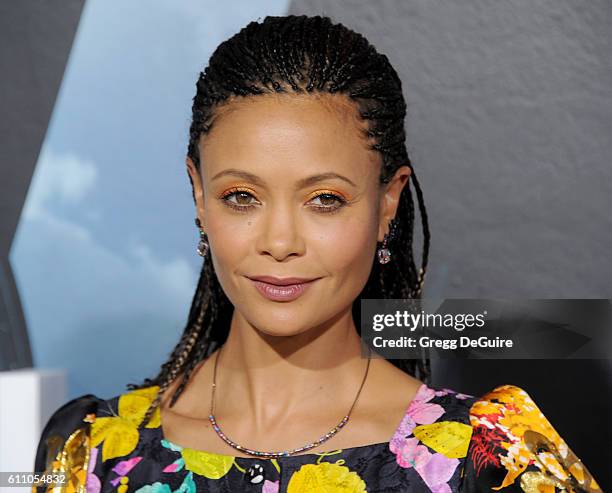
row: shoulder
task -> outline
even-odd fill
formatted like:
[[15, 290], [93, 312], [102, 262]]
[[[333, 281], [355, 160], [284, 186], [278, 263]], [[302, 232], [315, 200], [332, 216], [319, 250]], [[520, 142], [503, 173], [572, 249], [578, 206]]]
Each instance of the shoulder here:
[[[153, 403], [159, 391], [159, 386], [152, 385], [133, 390], [129, 390], [104, 401], [99, 406], [90, 428], [90, 446], [94, 448], [98, 447], [101, 451], [101, 462], [125, 456], [133, 452], [136, 448], [140, 440], [142, 426], [147, 412]], [[143, 428], [157, 428], [161, 426], [159, 406], [156, 406]]]
[[[35, 457], [34, 472], [52, 472], [65, 469], [69, 461], [73, 470], [86, 467], [85, 458], [81, 453], [87, 449], [87, 436], [90, 423], [94, 420], [99, 404], [104, 401], [93, 394], [85, 394], [69, 401], [54, 411], [44, 427], [40, 437]], [[71, 454], [64, 453], [69, 450]]]
[[[595, 480], [580, 460], [571, 450], [540, 409], [527, 391], [515, 385], [506, 384], [498, 386], [476, 399], [472, 404], [469, 411], [469, 418], [473, 431], [469, 449], [465, 482], [474, 487], [463, 491], [483, 491], [496, 490], [520, 486], [525, 491], [543, 491], [543, 487], [555, 492], [555, 487], [562, 489], [595, 492], [601, 491]], [[479, 483], [481, 489], [476, 488]]]
[[97, 409], [98, 403], [103, 400], [92, 394], [85, 394], [69, 401], [54, 411], [44, 427], [42, 431], [36, 456], [36, 471], [40, 471], [44, 469], [46, 451], [47, 452], [52, 450], [51, 444], [59, 444], [58, 441], [64, 442], [79, 428], [87, 425], [87, 420], [93, 417]]
[[[131, 438], [138, 435], [138, 426], [143, 419], [147, 410], [157, 394], [159, 386], [149, 386], [121, 393], [106, 399], [90, 394], [86, 394], [73, 399], [56, 410], [47, 421], [40, 438], [35, 459], [35, 472], [56, 473], [60, 471], [68, 471], [68, 482], [74, 486], [83, 485], [89, 476], [91, 450], [107, 439], [112, 446], [102, 448], [103, 459], [126, 453], [125, 444], [135, 444]], [[159, 411], [155, 411], [146, 428], [159, 426]]]

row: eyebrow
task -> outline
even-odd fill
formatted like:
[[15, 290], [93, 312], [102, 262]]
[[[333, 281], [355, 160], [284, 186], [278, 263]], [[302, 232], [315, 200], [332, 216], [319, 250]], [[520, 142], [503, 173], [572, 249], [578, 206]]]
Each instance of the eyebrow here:
[[[333, 172], [326, 172], [324, 173], [316, 174], [302, 179], [297, 182], [297, 187], [298, 189], [306, 187], [328, 179], [339, 179], [348, 183], [357, 189], [357, 185], [350, 179], [340, 174]], [[222, 171], [213, 176], [212, 181], [223, 176], [229, 175], [238, 177], [251, 182], [259, 186], [265, 186], [265, 182], [261, 178], [256, 175], [246, 171], [233, 168], [230, 168]]]

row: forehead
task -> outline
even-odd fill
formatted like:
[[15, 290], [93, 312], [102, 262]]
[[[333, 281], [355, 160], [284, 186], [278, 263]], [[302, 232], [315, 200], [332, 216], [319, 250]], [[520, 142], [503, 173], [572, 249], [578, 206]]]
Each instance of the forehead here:
[[267, 166], [271, 171], [277, 166], [307, 171], [334, 168], [353, 169], [354, 174], [372, 171], [365, 168], [379, 162], [379, 154], [369, 148], [370, 143], [364, 133], [368, 124], [359, 119], [357, 106], [345, 96], [338, 94], [313, 95], [271, 94], [236, 99], [226, 104], [217, 111], [215, 120], [209, 133], [200, 139], [200, 154], [203, 167], [208, 169], [208, 173], [214, 173], [223, 167], [250, 166]]

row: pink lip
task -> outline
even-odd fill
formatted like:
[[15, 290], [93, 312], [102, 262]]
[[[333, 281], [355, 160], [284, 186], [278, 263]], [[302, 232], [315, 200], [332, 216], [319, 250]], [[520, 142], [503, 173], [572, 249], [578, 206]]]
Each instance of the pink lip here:
[[246, 276], [252, 280], [261, 281], [270, 284], [281, 286], [300, 284], [308, 282], [315, 280], [315, 278], [288, 277], [282, 278], [276, 277], [274, 276], [263, 275], [259, 276]]
[[277, 285], [253, 279], [248, 279], [265, 298], [275, 301], [291, 301], [296, 299], [302, 295], [317, 279], [311, 281], [288, 285]]

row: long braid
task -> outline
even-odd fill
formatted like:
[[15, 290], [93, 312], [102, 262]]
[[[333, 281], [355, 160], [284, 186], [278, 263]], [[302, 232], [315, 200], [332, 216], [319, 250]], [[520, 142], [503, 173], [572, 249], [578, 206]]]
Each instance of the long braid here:
[[[176, 393], [172, 398], [170, 402], [170, 406], [174, 405], [177, 399], [183, 391], [189, 378], [195, 367], [203, 358], [208, 347], [208, 343], [210, 339], [210, 332], [211, 326], [208, 325], [196, 348], [195, 357], [188, 361], [184, 369], [183, 378], [178, 388]], [[207, 304], [202, 310], [201, 315], [198, 320], [199, 326], [197, 337], [199, 337], [202, 327], [203, 317], [208, 306]]]
[[428, 223], [428, 217], [424, 202], [422, 190], [415, 174], [413, 173], [411, 177], [413, 181], [418, 200], [419, 209], [422, 219], [424, 242], [421, 268], [418, 275], [416, 295], [420, 297], [424, 281], [424, 278], [427, 267], [430, 241], [430, 235]]
[[[202, 327], [201, 322], [203, 318], [204, 312], [203, 310], [197, 322], [181, 339], [182, 347], [181, 351], [176, 359], [171, 359], [172, 365], [168, 367], [167, 377], [160, 383], [160, 387], [155, 398], [150, 404], [140, 425], [141, 428], [147, 423], [160, 402], [163, 394], [170, 384], [177, 376], [184, 366], [188, 361], [189, 356], [193, 349], [199, 333]], [[175, 402], [177, 396], [176, 395], [172, 397]], [[183, 378], [182, 384], [185, 383]]]
[[[162, 365], [162, 370], [157, 380], [159, 387], [155, 398], [149, 406], [139, 427], [145, 426], [161, 401], [163, 394], [181, 372], [184, 378], [173, 397], [170, 405], [172, 406], [182, 391], [193, 369], [203, 356], [201, 349], [206, 349], [209, 337], [211, 326], [207, 325], [204, 331], [204, 337], [200, 344], [196, 346], [204, 325], [204, 319], [207, 313], [211, 299], [210, 292], [204, 289], [198, 289], [194, 297], [195, 299], [192, 308], [199, 306], [199, 313], [194, 324], [189, 329], [185, 331], [175, 348], [169, 361]], [[189, 358], [196, 347], [196, 358]], [[131, 389], [138, 387], [130, 384]], [[201, 281], [206, 277], [202, 276]]]
[[[366, 123], [361, 129], [372, 150], [377, 151], [381, 157], [380, 185], [388, 183], [400, 166], [411, 166], [410, 182], [403, 188], [396, 216], [396, 236], [390, 244], [393, 253], [392, 262], [384, 268], [374, 259], [370, 276], [363, 290], [353, 304], [353, 318], [359, 321], [361, 298], [420, 298], [426, 273], [430, 240], [428, 220], [421, 189], [406, 149], [404, 123], [406, 107], [400, 78], [385, 55], [380, 53], [362, 36], [340, 23], [333, 23], [328, 16], [268, 16], [261, 22], [251, 22], [217, 47], [196, 83], [187, 153], [199, 172], [201, 165], [198, 144], [200, 137], [210, 132], [221, 109], [237, 98], [258, 96], [272, 93], [319, 94], [339, 94], [354, 104], [360, 120]], [[205, 259], [184, 332], [167, 361], [161, 365], [158, 375], [139, 384], [128, 384], [129, 390], [158, 385], [157, 395], [147, 410], [142, 426], [148, 422], [162, 395], [177, 377], [183, 377], [171, 399], [171, 407], [182, 393], [198, 363], [207, 357], [227, 339], [233, 311], [233, 306], [223, 291], [210, 261]], [[421, 266], [417, 271], [413, 256], [415, 206], [410, 188], [411, 182], [415, 189], [424, 236]], [[394, 365], [426, 382], [430, 379], [430, 363], [425, 352], [420, 360], [389, 360]], [[194, 201], [193, 183], [189, 177]]]

